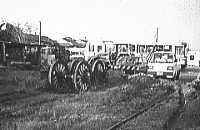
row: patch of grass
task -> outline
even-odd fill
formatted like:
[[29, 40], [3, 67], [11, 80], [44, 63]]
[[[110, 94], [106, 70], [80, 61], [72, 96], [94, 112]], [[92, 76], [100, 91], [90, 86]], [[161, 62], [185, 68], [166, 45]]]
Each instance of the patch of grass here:
[[[15, 124], [14, 126], [20, 129], [106, 129], [114, 123], [118, 122], [132, 113], [143, 107], [152, 101], [156, 98], [164, 94], [169, 85], [163, 85], [168, 81], [163, 81], [143, 76], [136, 77], [124, 83], [119, 75], [113, 75], [113, 78], [109, 76], [109, 84], [110, 86], [114, 85], [116, 87], [110, 87], [106, 88], [102, 91], [90, 91], [82, 94], [78, 94], [74, 96], [66, 98], [65, 94], [61, 95], [60, 94], [60, 98], [51, 102], [47, 102], [42, 104], [38, 103], [29, 107], [21, 107], [21, 111], [18, 111], [17, 118], [10, 118]], [[38, 78], [33, 72], [29, 75], [35, 77], [32, 79], [28, 77], [21, 77], [17, 81], [24, 82], [19, 80], [25, 79], [24, 84], [25, 88], [35, 88], [34, 85], [37, 85], [33, 82]], [[41, 100], [40, 98], [35, 97], [36, 99]]]
[[15, 87], [14, 89], [17, 91], [30, 91], [31, 89], [33, 90], [38, 89], [47, 88], [48, 83], [47, 80], [48, 79], [41, 80], [40, 77], [40, 72], [38, 71], [21, 71], [9, 70], [8, 69], [7, 74], [4, 80], [6, 82], [8, 82], [4, 84], [9, 86], [11, 82]]

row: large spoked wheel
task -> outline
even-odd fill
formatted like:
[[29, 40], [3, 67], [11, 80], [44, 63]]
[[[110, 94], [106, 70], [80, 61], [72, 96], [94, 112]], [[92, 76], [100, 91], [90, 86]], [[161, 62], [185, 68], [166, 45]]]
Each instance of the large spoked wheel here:
[[70, 76], [69, 68], [68, 67], [65, 63], [61, 61], [58, 61], [53, 64], [52, 65], [50, 68], [48, 78], [50, 84], [52, 88], [58, 90], [58, 91], [61, 90], [66, 90], [67, 88], [67, 90], [71, 89], [72, 85], [72, 80]]
[[71, 61], [73, 62], [69, 62], [69, 67], [71, 75], [72, 74], [74, 74], [77, 64], [81, 61], [76, 59], [75, 59], [73, 60]]
[[105, 84], [106, 74], [105, 65], [103, 61], [98, 59], [98, 60], [95, 61], [92, 66], [92, 77], [93, 79], [92, 80], [94, 85], [96, 86], [100, 85], [104, 85]]
[[73, 79], [75, 90], [76, 90], [81, 93], [82, 92], [87, 91], [91, 85], [91, 73], [90, 68], [86, 61], [79, 61], [79, 62], [76, 66], [74, 73]]
[[94, 62], [98, 59], [100, 58], [98, 57], [94, 57], [96, 56], [92, 57], [88, 60], [88, 64], [91, 66], [92, 66]]

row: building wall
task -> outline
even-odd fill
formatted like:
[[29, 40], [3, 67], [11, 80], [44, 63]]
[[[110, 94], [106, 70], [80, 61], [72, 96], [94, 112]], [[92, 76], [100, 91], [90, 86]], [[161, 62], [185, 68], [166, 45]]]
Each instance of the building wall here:
[[200, 51], [196, 50], [191, 50], [193, 51], [189, 51], [187, 55], [187, 65], [192, 66], [199, 66], [200, 64], [199, 65], [200, 61]]

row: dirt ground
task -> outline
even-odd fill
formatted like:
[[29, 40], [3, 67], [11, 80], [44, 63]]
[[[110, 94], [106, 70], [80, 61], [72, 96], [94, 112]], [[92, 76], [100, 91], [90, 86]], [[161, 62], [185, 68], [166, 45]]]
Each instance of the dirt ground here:
[[3, 129], [17, 129], [21, 130], [26, 129], [90, 129], [104, 129], [108, 128], [115, 123], [119, 121], [164, 95], [171, 93], [175, 85], [180, 84], [184, 84], [191, 81], [199, 73], [193, 69], [189, 70], [191, 75], [187, 75], [188, 70], [184, 71], [179, 81], [173, 81], [165, 79], [156, 79], [145, 76], [138, 76], [128, 80], [121, 77], [119, 72], [109, 71], [107, 81], [104, 86], [99, 86], [96, 88], [92, 87], [88, 92], [81, 94], [66, 93], [66, 92], [60, 93], [49, 90], [45, 80], [40, 80], [40, 76], [39, 72], [25, 71], [10, 71], [5, 73], [1, 73], [0, 80], [0, 118], [0, 127]]

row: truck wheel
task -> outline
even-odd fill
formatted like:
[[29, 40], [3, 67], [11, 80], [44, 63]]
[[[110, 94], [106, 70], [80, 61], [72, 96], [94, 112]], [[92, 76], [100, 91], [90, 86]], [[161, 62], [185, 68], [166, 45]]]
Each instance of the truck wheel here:
[[180, 71], [178, 71], [176, 75], [176, 80], [179, 80], [180, 75]]

